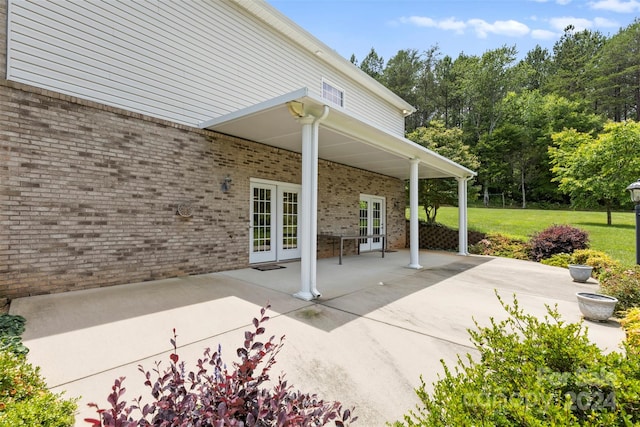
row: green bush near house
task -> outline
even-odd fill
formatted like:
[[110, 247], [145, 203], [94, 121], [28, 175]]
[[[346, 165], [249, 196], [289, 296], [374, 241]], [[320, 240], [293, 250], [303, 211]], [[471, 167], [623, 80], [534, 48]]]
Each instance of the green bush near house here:
[[4, 314], [0, 318], [0, 427], [31, 427], [35, 426], [44, 427], [62, 427], [74, 425], [77, 406], [75, 399], [63, 399], [61, 395], [50, 392], [39, 372], [39, 368], [33, 366], [27, 362], [26, 356], [28, 349], [22, 344], [21, 335], [24, 331], [25, 318]]
[[620, 267], [613, 270], [604, 272], [599, 278], [601, 293], [615, 297], [619, 301], [615, 309], [619, 312], [624, 312], [635, 307], [640, 307], [640, 265], [629, 268]]
[[581, 264], [593, 267], [593, 276], [598, 278], [607, 271], [620, 268], [621, 264], [603, 252], [591, 249], [576, 250], [572, 255], [572, 264]]
[[539, 262], [546, 265], [554, 266], [557, 267], [568, 268], [568, 265], [573, 264], [573, 255], [566, 253], [559, 253], [552, 256], [546, 259], [543, 259]]
[[497, 233], [489, 233], [486, 237], [474, 245], [469, 246], [469, 251], [471, 254], [486, 255], [511, 258], [525, 260], [529, 260], [529, 246], [526, 241], [510, 237], [509, 236]]
[[500, 322], [492, 319], [489, 327], [480, 327], [476, 322], [476, 330], [468, 331], [479, 356], [459, 357], [453, 369], [443, 362], [444, 373], [434, 385], [430, 393], [424, 383], [415, 391], [422, 403], [410, 411], [395, 426], [536, 426], [621, 426], [638, 425], [640, 419], [640, 353], [630, 347], [623, 353], [614, 352], [605, 354], [594, 344], [590, 342], [582, 323], [567, 323], [561, 319], [557, 309], [548, 307], [546, 316], [543, 320], [522, 312], [515, 297], [513, 305], [501, 304], [510, 317]]
[[0, 350], [5, 350], [16, 354], [20, 354], [24, 355], [28, 353], [29, 350], [22, 344], [21, 335], [24, 331], [25, 320], [24, 317], [20, 316], [6, 314], [2, 314], [0, 317]]
[[619, 321], [625, 331], [626, 339], [629, 344], [630, 348], [636, 351], [640, 351], [640, 307], [636, 307], [625, 312], [624, 318]]
[[605, 272], [620, 268], [621, 264], [617, 261], [613, 259], [603, 252], [591, 249], [575, 250], [572, 254], [564, 253], [556, 254], [547, 259], [543, 259], [540, 261], [542, 264], [566, 268], [571, 264], [578, 264], [587, 265], [593, 267], [593, 277], [598, 278]]

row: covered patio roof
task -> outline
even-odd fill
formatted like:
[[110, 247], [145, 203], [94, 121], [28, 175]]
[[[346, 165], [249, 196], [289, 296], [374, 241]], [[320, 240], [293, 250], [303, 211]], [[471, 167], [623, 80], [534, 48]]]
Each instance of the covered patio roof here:
[[[410, 179], [409, 159], [419, 160], [418, 178], [444, 178], [455, 177], [462, 178], [476, 176], [474, 172], [405, 138], [394, 135], [351, 114], [342, 108], [330, 106], [329, 116], [320, 123], [318, 139], [318, 155], [321, 159], [401, 179]], [[326, 102], [312, 95], [306, 87], [228, 114], [201, 123], [199, 127], [299, 153], [301, 152], [302, 128], [292, 115], [290, 108], [291, 103], [304, 109], [305, 114], [319, 116]]]

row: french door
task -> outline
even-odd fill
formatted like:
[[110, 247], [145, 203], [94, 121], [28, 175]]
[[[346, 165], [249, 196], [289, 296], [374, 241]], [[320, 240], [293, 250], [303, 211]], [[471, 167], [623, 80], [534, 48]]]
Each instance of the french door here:
[[250, 233], [250, 263], [269, 262], [300, 258], [301, 254], [299, 240], [300, 186], [292, 184], [256, 181], [251, 183], [251, 203], [250, 214], [251, 218]]
[[[385, 200], [383, 197], [368, 195], [360, 195], [359, 226], [359, 235], [363, 236], [372, 235], [378, 235], [385, 234]], [[382, 237], [371, 237], [358, 240], [360, 243], [360, 251], [382, 250], [383, 241]]]

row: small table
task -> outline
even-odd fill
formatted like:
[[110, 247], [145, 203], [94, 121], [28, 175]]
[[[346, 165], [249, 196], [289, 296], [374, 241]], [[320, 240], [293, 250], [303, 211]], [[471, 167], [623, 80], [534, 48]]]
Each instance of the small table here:
[[[341, 235], [321, 234], [322, 236], [340, 240], [339, 265], [342, 265], [342, 261], [344, 246], [344, 240], [356, 240], [374, 238], [382, 238], [382, 248], [381, 250], [382, 254], [382, 258], [384, 258], [385, 250], [385, 234], [354, 235]], [[357, 253], [359, 256], [360, 252], [360, 245], [356, 243]]]

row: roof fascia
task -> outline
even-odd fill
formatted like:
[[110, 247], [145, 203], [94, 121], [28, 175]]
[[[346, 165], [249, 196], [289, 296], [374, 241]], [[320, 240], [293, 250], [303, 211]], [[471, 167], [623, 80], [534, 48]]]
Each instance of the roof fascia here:
[[308, 88], [305, 87], [276, 97], [263, 102], [246, 107], [224, 115], [200, 122], [197, 126], [201, 129], [213, 127], [220, 124], [232, 121], [236, 119], [251, 115], [274, 107], [280, 106], [289, 102], [298, 100], [309, 96], [309, 92]]

